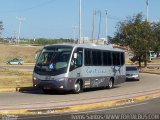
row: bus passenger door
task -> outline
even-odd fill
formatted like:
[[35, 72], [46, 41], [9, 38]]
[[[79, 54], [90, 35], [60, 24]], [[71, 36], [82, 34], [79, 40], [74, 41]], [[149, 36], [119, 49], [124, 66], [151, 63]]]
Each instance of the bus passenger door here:
[[82, 67], [83, 63], [83, 48], [78, 48], [76, 49], [75, 49], [74, 53], [73, 53], [70, 65], [70, 72], [72, 77], [79, 77], [77, 78], [81, 77], [81, 71], [80, 67]]

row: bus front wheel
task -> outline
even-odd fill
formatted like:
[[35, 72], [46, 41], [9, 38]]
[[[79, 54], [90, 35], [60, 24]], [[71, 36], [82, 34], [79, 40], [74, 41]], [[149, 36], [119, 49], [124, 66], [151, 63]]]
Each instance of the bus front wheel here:
[[82, 87], [82, 83], [79, 79], [74, 85], [73, 93], [78, 94], [81, 92], [82, 92], [83, 88]]

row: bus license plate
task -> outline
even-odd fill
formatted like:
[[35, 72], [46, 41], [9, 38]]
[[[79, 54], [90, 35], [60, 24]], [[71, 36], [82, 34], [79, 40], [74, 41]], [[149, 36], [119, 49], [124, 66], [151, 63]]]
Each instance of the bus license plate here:
[[44, 89], [48, 89], [48, 90], [52, 88], [50, 87], [44, 87]]

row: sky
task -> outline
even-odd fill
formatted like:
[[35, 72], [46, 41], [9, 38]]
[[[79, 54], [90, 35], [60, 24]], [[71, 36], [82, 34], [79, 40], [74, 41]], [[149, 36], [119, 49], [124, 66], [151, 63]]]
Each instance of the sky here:
[[[74, 37], [78, 38], [79, 34], [79, 29], [78, 31], [79, 23], [79, 0], [0, 0], [0, 21], [3, 21], [4, 30], [2, 33], [1, 37], [16, 37], [19, 29], [19, 21], [16, 17], [20, 17], [24, 19], [21, 25], [21, 30], [20, 37], [27, 38], [51, 38], [49, 39], [56, 38], [74, 38]], [[101, 15], [100, 38], [105, 38], [105, 23], [106, 17], [105, 11], [107, 8], [108, 14], [107, 24], [108, 26], [108, 35], [113, 36], [117, 29], [117, 24], [121, 21], [125, 21], [128, 16], [132, 16], [138, 13], [142, 12], [145, 18], [146, 16], [146, 0], [82, 0], [82, 37], [92, 37], [92, 23], [93, 11], [101, 11]], [[160, 7], [160, 0], [149, 0], [149, 4], [148, 9], [149, 7], [148, 17], [150, 21], [156, 21], [160, 20], [159, 5]], [[94, 29], [94, 37], [96, 38], [98, 35], [98, 31], [100, 15], [96, 13], [95, 17], [94, 22], [95, 31]]]

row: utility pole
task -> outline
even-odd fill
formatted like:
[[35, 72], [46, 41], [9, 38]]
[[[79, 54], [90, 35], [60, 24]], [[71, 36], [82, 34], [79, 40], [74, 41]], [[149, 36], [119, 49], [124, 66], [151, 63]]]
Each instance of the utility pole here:
[[105, 10], [106, 16], [106, 22], [105, 26], [106, 32], [105, 36], [106, 38], [106, 42], [108, 45], [108, 13], [107, 9]]
[[146, 0], [146, 19], [148, 22], [148, 12], [149, 0]]
[[[148, 10], [149, 0], [146, 0], [146, 20], [148, 23]], [[147, 52], [148, 54], [147, 45], [146, 47], [146, 52], [145, 57], [144, 66], [147, 67]]]
[[79, 43], [78, 41], [79, 45], [82, 41], [81, 42], [82, 32], [82, 0], [79, 0]]
[[100, 13], [99, 14], [99, 18], [100, 16], [99, 21], [99, 26], [98, 35], [97, 44], [100, 37], [101, 24], [101, 11], [100, 10], [96, 12]]
[[26, 19], [21, 17], [16, 17], [16, 18], [19, 22], [18, 37], [17, 38], [17, 44], [19, 44], [20, 37], [21, 29], [22, 20], [23, 21]]
[[94, 20], [95, 10], [93, 11], [92, 24], [92, 44], [94, 40]]
[[98, 14], [99, 14], [99, 18], [100, 16], [99, 20], [99, 24], [98, 27], [99, 25], [98, 33], [97, 44], [100, 37], [100, 33], [101, 23], [101, 11], [99, 9], [98, 11], [94, 10], [93, 12], [92, 23], [92, 43], [94, 40], [94, 21], [95, 17], [94, 16]]

